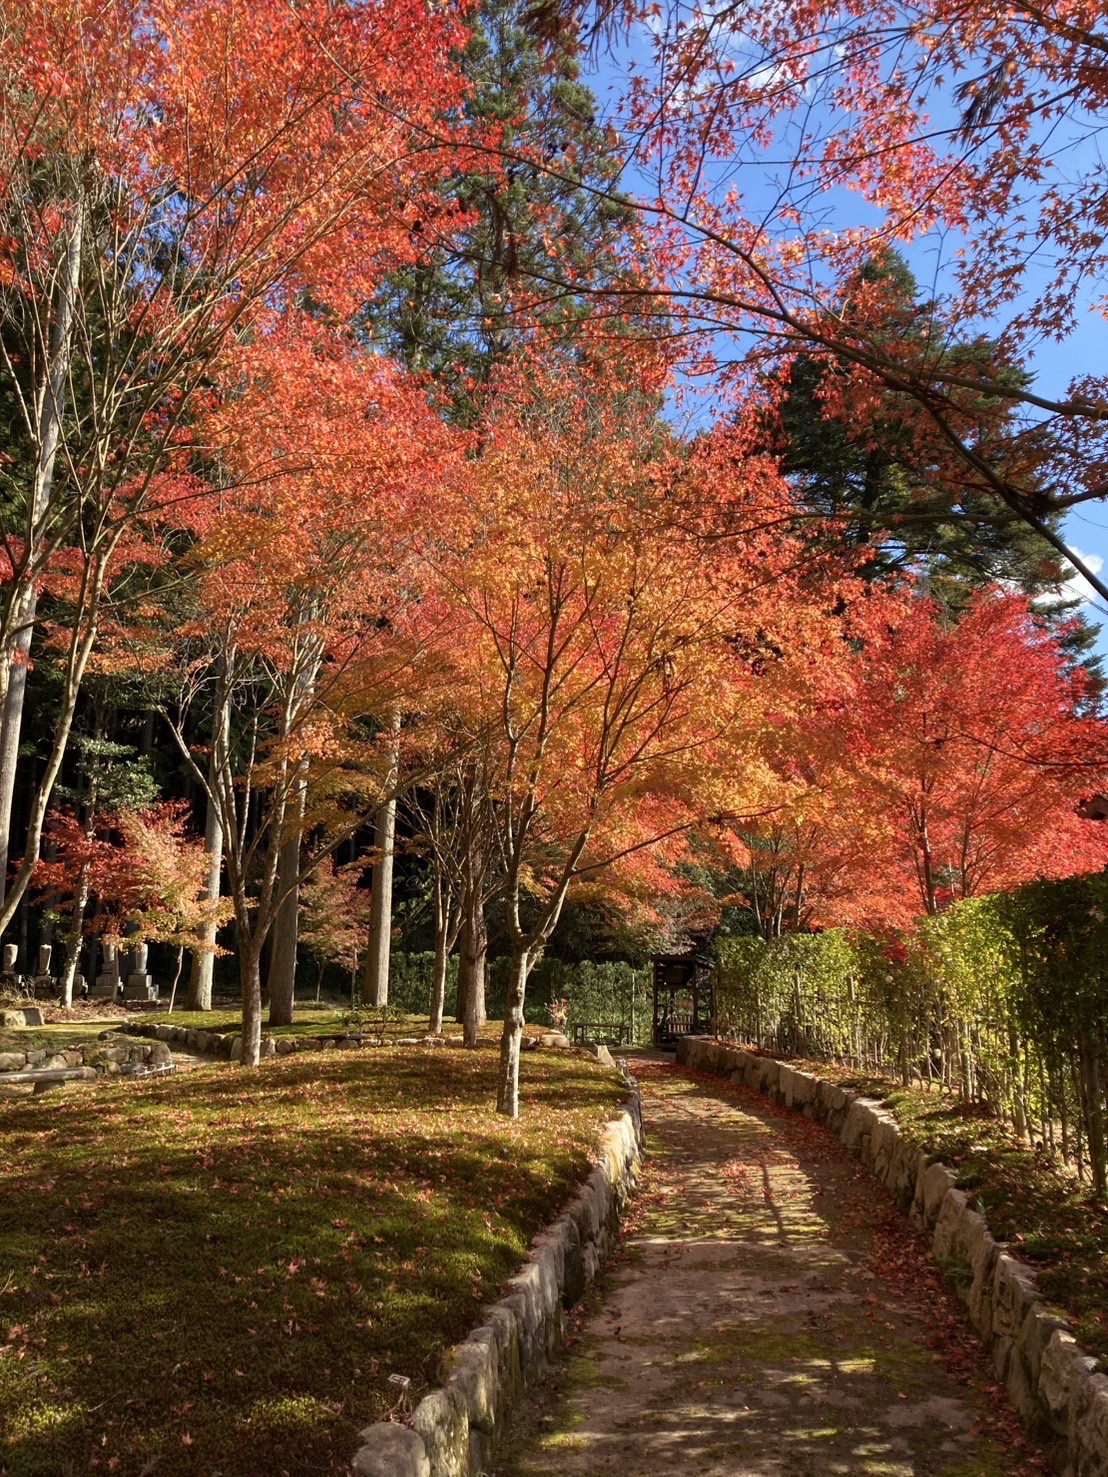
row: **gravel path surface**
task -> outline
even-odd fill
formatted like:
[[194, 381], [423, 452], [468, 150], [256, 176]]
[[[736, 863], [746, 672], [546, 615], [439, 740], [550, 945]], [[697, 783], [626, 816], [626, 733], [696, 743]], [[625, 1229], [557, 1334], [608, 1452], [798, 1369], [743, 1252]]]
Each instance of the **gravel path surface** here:
[[958, 1305], [947, 1297], [915, 1234], [881, 1189], [824, 1130], [749, 1093], [654, 1062], [634, 1065], [641, 1082], [649, 1153], [644, 1180], [618, 1262], [579, 1328], [568, 1359], [526, 1412], [498, 1474], [507, 1477], [808, 1477], [997, 1477], [1045, 1470], [1019, 1437], [1016, 1420], [990, 1383], [991, 1373]]

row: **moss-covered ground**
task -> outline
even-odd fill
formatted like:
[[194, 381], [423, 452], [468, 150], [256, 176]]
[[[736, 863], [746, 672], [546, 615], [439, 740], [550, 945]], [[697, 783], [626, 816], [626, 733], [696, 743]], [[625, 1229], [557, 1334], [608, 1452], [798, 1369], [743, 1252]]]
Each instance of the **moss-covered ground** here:
[[[425, 1035], [429, 1026], [426, 1014], [410, 1015], [389, 1007], [385, 1010], [336, 1008], [332, 1005], [297, 1005], [294, 1023], [287, 1026], [262, 1025], [264, 1036], [334, 1038], [355, 1034], [386, 1041]], [[45, 1048], [58, 1051], [69, 1045], [85, 1045], [107, 1029], [125, 1029], [127, 1020], [78, 1019], [32, 1027], [0, 1027], [0, 1051]], [[131, 1018], [146, 1025], [162, 1022], [211, 1032], [232, 1033], [241, 1029], [241, 1006], [230, 1002], [220, 1002], [209, 1011], [147, 1010]], [[449, 1019], [443, 1023], [442, 1036], [448, 1041], [461, 1041], [462, 1026]], [[500, 1022], [486, 1022], [479, 1033], [484, 1041], [499, 1038]], [[88, 1006], [89, 1015], [96, 1016], [95, 1004]]]
[[577, 1054], [533, 1052], [523, 1058], [523, 1116], [515, 1123], [492, 1112], [496, 1058], [491, 1043], [474, 1052], [435, 1046], [269, 1060], [254, 1072], [208, 1064], [178, 1077], [78, 1086], [61, 1094], [0, 1102], [0, 1468], [7, 1477], [65, 1477], [94, 1473], [253, 1477], [342, 1472], [356, 1446], [358, 1429], [387, 1412], [397, 1396], [389, 1374], [408, 1375], [413, 1396], [436, 1381], [441, 1353], [464, 1334], [584, 1173], [596, 1130], [622, 1095], [618, 1076]]
[[70, 1046], [85, 1046], [94, 1041], [103, 1031], [113, 1028], [116, 1023], [108, 1021], [89, 1023], [72, 1023], [50, 1024], [39, 1027], [12, 1027], [0, 1029], [0, 1052], [36, 1050], [42, 1048], [52, 1051], [60, 1051]]

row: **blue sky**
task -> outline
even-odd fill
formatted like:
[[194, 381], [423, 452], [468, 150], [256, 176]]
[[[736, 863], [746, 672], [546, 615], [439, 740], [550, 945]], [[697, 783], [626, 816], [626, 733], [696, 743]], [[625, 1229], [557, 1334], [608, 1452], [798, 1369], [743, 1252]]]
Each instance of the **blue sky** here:
[[[1100, 313], [1090, 310], [1080, 313], [1077, 328], [1063, 343], [1043, 342], [1027, 358], [1035, 378], [1035, 389], [1045, 395], [1061, 397], [1075, 376], [1108, 370], [1108, 324]], [[612, 114], [626, 83], [627, 70], [633, 59], [646, 69], [650, 66], [650, 39], [642, 32], [637, 37], [602, 52], [594, 59], [589, 78], [605, 114]], [[1082, 506], [1068, 517], [1064, 530], [1067, 540], [1096, 574], [1108, 566], [1108, 508], [1103, 501]], [[954, 242], [921, 238], [905, 253], [924, 291], [940, 293], [949, 282]], [[831, 205], [844, 227], [876, 219], [876, 213], [855, 195], [837, 191], [832, 202], [824, 195], [820, 205]], [[1088, 590], [1087, 618], [1101, 626], [1099, 650], [1108, 657], [1108, 609]], [[760, 183], [747, 164], [741, 171], [743, 194], [756, 200]], [[985, 322], [973, 326], [986, 335], [1001, 326]], [[1026, 285], [1033, 291], [1039, 286], [1032, 275]], [[1074, 593], [1081, 593], [1082, 582], [1074, 580]], [[626, 187], [634, 191], [634, 178], [625, 180]]]
[[[1048, 394], [1062, 392], [1074, 374], [1102, 372], [1108, 367], [1108, 323], [1098, 314], [1090, 312], [1082, 317], [1080, 329], [1063, 344], [1046, 344], [1036, 353], [1032, 363], [1038, 388]], [[1071, 513], [1065, 525], [1065, 533], [1069, 544], [1085, 558], [1093, 572], [1099, 574], [1108, 564], [1108, 508], [1102, 500], [1085, 505]], [[1101, 601], [1090, 592], [1090, 602], [1086, 613], [1090, 621], [1100, 621], [1101, 631], [1098, 647], [1101, 654], [1108, 656], [1108, 612]]]

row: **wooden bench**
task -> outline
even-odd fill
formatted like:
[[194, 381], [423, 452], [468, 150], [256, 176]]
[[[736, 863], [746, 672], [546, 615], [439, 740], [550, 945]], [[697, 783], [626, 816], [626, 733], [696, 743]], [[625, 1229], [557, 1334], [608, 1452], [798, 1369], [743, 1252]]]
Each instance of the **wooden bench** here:
[[568, 1030], [574, 1045], [584, 1046], [592, 1042], [616, 1047], [631, 1044], [631, 1027], [629, 1022], [576, 1021], [569, 1023]]

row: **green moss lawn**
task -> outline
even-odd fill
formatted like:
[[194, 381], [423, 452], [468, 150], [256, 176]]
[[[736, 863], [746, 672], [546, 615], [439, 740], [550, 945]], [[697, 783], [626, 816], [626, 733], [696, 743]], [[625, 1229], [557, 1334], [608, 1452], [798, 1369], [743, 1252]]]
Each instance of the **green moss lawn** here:
[[18, 1027], [0, 1028], [0, 1052], [33, 1050], [41, 1048], [58, 1052], [70, 1046], [84, 1046], [96, 1040], [100, 1033], [112, 1028], [115, 1023], [107, 1021], [92, 1023], [66, 1023], [36, 1027]]
[[415, 1394], [436, 1381], [441, 1353], [466, 1332], [584, 1173], [596, 1130], [622, 1095], [619, 1079], [578, 1054], [527, 1053], [523, 1065], [524, 1115], [515, 1124], [493, 1113], [495, 1051], [491, 1043], [472, 1053], [448, 1046], [272, 1059], [253, 1072], [213, 1064], [174, 1078], [122, 1081], [0, 1102], [0, 1472], [9, 1477], [64, 1477], [91, 1472], [257, 1477], [343, 1472], [363, 1425], [387, 1412], [395, 1392], [387, 1376], [407, 1374]]
[[[264, 1036], [334, 1038], [352, 1034], [386, 1040], [424, 1036], [428, 1030], [427, 1014], [409, 1015], [390, 1009], [384, 1012], [372, 1009], [354, 1013], [327, 1005], [297, 1007], [294, 1023], [276, 1028], [263, 1023]], [[88, 1021], [74, 1020], [37, 1027], [0, 1027], [0, 1051], [38, 1049], [61, 1050], [70, 1045], [87, 1045], [108, 1029], [126, 1030], [127, 1020], [99, 1019]], [[146, 1025], [160, 1023], [227, 1034], [241, 1030], [241, 1007], [236, 1004], [205, 1011], [147, 1011], [132, 1017], [132, 1022]], [[449, 1041], [461, 1041], [463, 1027], [453, 1021], [445, 1021], [442, 1034]], [[501, 1022], [486, 1022], [481, 1031], [482, 1039], [499, 1040]]]

